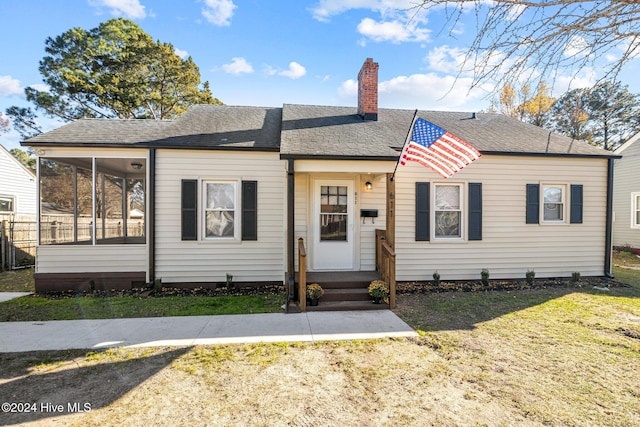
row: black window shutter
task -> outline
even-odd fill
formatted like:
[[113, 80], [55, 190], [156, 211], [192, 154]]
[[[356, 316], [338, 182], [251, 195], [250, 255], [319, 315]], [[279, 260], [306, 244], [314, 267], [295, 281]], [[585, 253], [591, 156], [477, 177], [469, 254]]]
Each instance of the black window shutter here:
[[242, 240], [246, 240], [253, 241], [257, 240], [257, 181], [242, 181], [242, 191], [241, 195], [242, 201], [242, 228], [241, 230]]
[[468, 222], [468, 240], [482, 240], [482, 183], [468, 183], [468, 201], [469, 205]]
[[526, 184], [526, 224], [539, 224], [540, 202], [540, 188], [539, 184]]
[[416, 207], [415, 218], [415, 241], [430, 241], [430, 182], [415, 182], [415, 203]]
[[570, 185], [570, 223], [575, 224], [581, 224], [583, 221], [583, 185]]
[[197, 180], [182, 180], [181, 211], [181, 236], [182, 240], [197, 240]]

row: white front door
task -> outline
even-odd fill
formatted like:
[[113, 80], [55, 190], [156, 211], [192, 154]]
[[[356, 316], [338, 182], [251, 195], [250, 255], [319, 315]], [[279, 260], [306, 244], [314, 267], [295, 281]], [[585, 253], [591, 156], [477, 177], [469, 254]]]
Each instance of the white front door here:
[[342, 179], [330, 180], [316, 179], [313, 186], [313, 217], [312, 221], [313, 233], [312, 264], [314, 270], [349, 270], [354, 268], [354, 181]]

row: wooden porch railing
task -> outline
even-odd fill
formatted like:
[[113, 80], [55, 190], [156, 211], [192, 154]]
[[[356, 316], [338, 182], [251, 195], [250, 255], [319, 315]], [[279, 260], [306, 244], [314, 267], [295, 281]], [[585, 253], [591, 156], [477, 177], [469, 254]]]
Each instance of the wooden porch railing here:
[[376, 244], [375, 249], [375, 267], [376, 271], [380, 272], [382, 267], [382, 243], [386, 238], [386, 230], [379, 229], [375, 229], [375, 240]]
[[299, 276], [298, 280], [299, 286], [298, 291], [299, 301], [299, 307], [302, 312], [306, 312], [306, 270], [307, 266], [306, 259], [306, 251], [304, 246], [304, 242], [303, 238], [299, 238], [298, 243], [298, 266]]
[[376, 229], [376, 270], [380, 273], [382, 280], [388, 283], [390, 292], [389, 301], [390, 308], [392, 309], [396, 307], [396, 255], [393, 249], [388, 244], [386, 240], [386, 234], [385, 230]]

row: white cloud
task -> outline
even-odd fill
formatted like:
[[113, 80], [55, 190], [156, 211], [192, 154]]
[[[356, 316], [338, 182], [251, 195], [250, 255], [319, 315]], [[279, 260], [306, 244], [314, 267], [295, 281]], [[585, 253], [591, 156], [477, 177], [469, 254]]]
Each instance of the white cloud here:
[[504, 16], [509, 22], [513, 22], [516, 21], [522, 17], [523, 13], [527, 10], [527, 6], [519, 4], [515, 4], [508, 7], [508, 9], [505, 15]]
[[486, 96], [491, 88], [477, 88], [471, 89], [472, 78], [456, 78], [450, 75], [444, 76], [439, 76], [433, 73], [415, 74], [408, 76], [399, 76], [381, 83], [379, 87], [380, 102], [396, 108], [414, 105], [419, 108], [444, 109], [442, 110], [466, 108], [471, 102], [477, 101]]
[[263, 73], [268, 76], [272, 76], [278, 74], [278, 72], [275, 68], [270, 65], [264, 65], [263, 68]]
[[619, 60], [619, 56], [614, 54], [609, 53], [605, 55], [605, 59], [609, 62], [614, 62]]
[[357, 81], [352, 79], [344, 81], [338, 89], [338, 94], [340, 98], [345, 99], [349, 99], [357, 97], [358, 85]]
[[10, 96], [14, 95], [23, 96], [24, 94], [24, 89], [20, 85], [20, 80], [15, 79], [8, 75], [4, 76], [0, 76], [0, 95], [5, 96]]
[[583, 57], [587, 55], [590, 51], [591, 47], [586, 39], [582, 37], [578, 36], [573, 36], [565, 46], [564, 49], [563, 54], [568, 57], [575, 57], [573, 56]]
[[574, 75], [562, 75], [555, 78], [553, 88], [552, 96], [559, 97], [566, 92], [573, 89], [591, 87], [597, 82], [596, 70], [590, 67], [585, 67], [580, 70], [580, 72]]
[[231, 23], [231, 19], [237, 6], [233, 2], [232, 0], [204, 0], [205, 6], [202, 10], [202, 15], [206, 18], [209, 23], [219, 26], [229, 26]]
[[[439, 76], [433, 73], [427, 73], [395, 77], [389, 80], [380, 82], [379, 87], [379, 96], [380, 106], [384, 108], [394, 108], [446, 110], [478, 110], [480, 104], [487, 104], [483, 100], [490, 92], [492, 87], [487, 86], [471, 89], [472, 78], [457, 78], [451, 75]], [[353, 102], [357, 99], [357, 82], [353, 80], [347, 80], [338, 89], [339, 98]]]
[[112, 14], [116, 16], [124, 16], [133, 19], [141, 19], [146, 17], [145, 6], [140, 4], [139, 0], [92, 0], [88, 3], [93, 6], [110, 8]]
[[227, 73], [237, 75], [244, 73], [253, 73], [254, 71], [252, 65], [248, 62], [247, 62], [245, 58], [239, 57], [232, 58], [232, 63], [222, 65], [223, 70]]
[[465, 51], [459, 48], [454, 47], [452, 48], [446, 45], [435, 48], [428, 52], [426, 59], [428, 65], [431, 70], [446, 73], [457, 73], [464, 62], [465, 55]]
[[289, 69], [278, 73], [279, 75], [291, 78], [292, 79], [298, 79], [306, 74], [306, 68], [298, 63], [294, 61], [289, 63]]
[[408, 9], [416, 5], [415, 0], [320, 0], [315, 6], [310, 9], [314, 19], [323, 22], [327, 22], [331, 17], [345, 12], [352, 9], [367, 9], [372, 11], [379, 12], [384, 15], [400, 10]]
[[394, 20], [390, 21], [376, 21], [370, 18], [364, 18], [357, 27], [358, 32], [376, 42], [390, 41], [395, 43], [408, 42], [428, 41], [430, 30], [419, 27], [417, 21]]
[[174, 51], [176, 55], [183, 59], [187, 58], [189, 56], [188, 51], [179, 49], [178, 48], [174, 48]]

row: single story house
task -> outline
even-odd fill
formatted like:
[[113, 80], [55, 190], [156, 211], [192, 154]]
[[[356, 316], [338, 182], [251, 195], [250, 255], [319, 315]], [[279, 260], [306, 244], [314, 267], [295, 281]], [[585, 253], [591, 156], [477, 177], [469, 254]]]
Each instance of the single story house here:
[[640, 254], [640, 143], [636, 142], [640, 139], [639, 132], [618, 148], [614, 153], [623, 157], [616, 161], [614, 180], [613, 207], [614, 211], [613, 232], [613, 245], [617, 247], [627, 247]]
[[[238, 282], [291, 282], [298, 270], [298, 246], [302, 237], [309, 271], [360, 272], [377, 270], [376, 250], [381, 236], [395, 254], [395, 275], [401, 281], [426, 281], [438, 270], [442, 280], [479, 279], [482, 269], [488, 269], [492, 278], [523, 278], [528, 270], [534, 270], [537, 277], [567, 277], [577, 271], [583, 276], [602, 276], [611, 273], [611, 198], [614, 154], [496, 113], [417, 111], [417, 115], [472, 144], [483, 156], [448, 179], [412, 161], [394, 171], [412, 123], [413, 110], [378, 108], [378, 64], [368, 58], [359, 73], [358, 107], [341, 107], [286, 104], [278, 108], [243, 106], [196, 105], [175, 121], [83, 119], [23, 142], [37, 150], [39, 160], [40, 230], [35, 278], [37, 290], [51, 290], [92, 280], [104, 280], [107, 285], [127, 286], [160, 278], [162, 282], [184, 287], [224, 281], [228, 273]], [[48, 208], [68, 212], [53, 223], [46, 218]], [[133, 219], [134, 210], [145, 214]]]
[[0, 220], [4, 219], [20, 217], [27, 217], [32, 220], [36, 214], [36, 177], [30, 170], [21, 163], [4, 147], [0, 144]]

